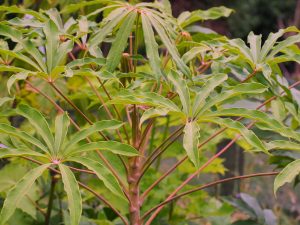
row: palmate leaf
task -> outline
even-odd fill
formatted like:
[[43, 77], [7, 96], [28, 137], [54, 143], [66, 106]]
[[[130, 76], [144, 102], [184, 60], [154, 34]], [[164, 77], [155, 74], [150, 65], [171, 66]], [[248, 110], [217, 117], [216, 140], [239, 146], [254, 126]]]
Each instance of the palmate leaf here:
[[226, 100], [227, 100], [236, 96], [239, 96], [245, 94], [257, 94], [265, 92], [267, 89], [267, 87], [259, 83], [253, 83], [255, 82], [251, 83], [246, 83], [240, 84], [223, 91], [220, 93], [207, 100], [203, 107], [200, 109], [198, 115], [197, 113], [197, 117], [199, 117], [205, 112], [213, 106], [216, 105], [220, 104]]
[[108, 130], [117, 129], [122, 126], [122, 122], [114, 120], [103, 120], [98, 122], [97, 122], [92, 125], [89, 127], [78, 132], [64, 145], [64, 149], [62, 153], [63, 154], [65, 150], [66, 152], [73, 148], [78, 142], [86, 138], [92, 134], [99, 131]]
[[7, 82], [7, 89], [9, 94], [11, 94], [11, 89], [15, 82], [19, 80], [25, 80], [28, 76], [29, 73], [27, 72], [20, 72], [15, 74], [14, 74], [11, 76], [9, 78]]
[[100, 44], [104, 41], [105, 37], [112, 32], [115, 26], [128, 14], [128, 10], [127, 10], [123, 8], [118, 8], [110, 13], [106, 19], [112, 17], [104, 26], [100, 28], [100, 30], [93, 35], [92, 35], [87, 44], [90, 49], [91, 47], [91, 49]]
[[258, 138], [254, 132], [248, 129], [241, 123], [228, 118], [221, 118], [215, 117], [213, 118], [207, 118], [201, 119], [201, 122], [206, 121], [204, 122], [209, 122], [217, 124], [221, 126], [224, 126], [236, 131], [241, 134], [250, 145], [256, 149], [264, 152], [268, 154], [269, 154], [268, 150], [263, 142]]
[[0, 158], [16, 157], [21, 156], [30, 156], [41, 157], [47, 159], [49, 158], [45, 156], [45, 155], [29, 149], [25, 149], [13, 148], [6, 147], [8, 148], [0, 148]]
[[44, 152], [49, 155], [50, 155], [50, 152], [46, 146], [41, 142], [37, 139], [30, 135], [25, 132], [19, 130], [14, 127], [10, 126], [6, 124], [0, 124], [0, 133], [4, 133], [14, 137], [16, 137], [22, 140], [30, 143], [37, 147]]
[[0, 11], [5, 11], [7, 13], [14, 13], [27, 15], [31, 15], [38, 19], [42, 21], [45, 21], [47, 18], [42, 14], [33, 10], [24, 8], [22, 7], [18, 7], [14, 5], [12, 6], [6, 6], [2, 5], [1, 7], [0, 5]]
[[189, 158], [193, 163], [196, 167], [199, 167], [199, 152], [198, 148], [200, 135], [200, 128], [197, 122], [198, 121], [190, 121], [192, 122], [187, 122], [184, 128], [183, 133], [184, 131], [183, 142], [183, 146], [186, 151]]
[[285, 137], [292, 138], [298, 141], [300, 141], [300, 134], [294, 131], [290, 128], [285, 126], [271, 116], [265, 113], [258, 110], [254, 110], [241, 108], [230, 108], [228, 109], [219, 109], [218, 111], [212, 112], [206, 112], [208, 113], [204, 115], [210, 118], [210, 116], [214, 117], [233, 116], [248, 118], [257, 121], [256, 125], [259, 124], [259, 128], [264, 128], [262, 129], [273, 131], [278, 133]]
[[109, 52], [107, 58], [107, 63], [105, 68], [110, 72], [113, 72], [118, 65], [121, 59], [123, 51], [127, 45], [127, 41], [132, 30], [133, 24], [134, 26], [135, 19], [137, 15], [136, 11], [131, 11], [125, 18], [119, 29], [118, 33], [116, 35], [116, 39], [115, 39]]
[[291, 141], [279, 140], [274, 140], [276, 141], [271, 141], [267, 143], [266, 144], [266, 145], [269, 151], [270, 150], [279, 149], [283, 150], [287, 150], [300, 151], [300, 143], [296, 143]]
[[183, 111], [188, 117], [190, 114], [190, 104], [191, 106], [190, 99], [190, 95], [186, 80], [181, 77], [176, 71], [172, 70], [168, 77], [168, 79], [174, 87], [176, 92], [178, 93], [181, 103], [183, 107]]
[[46, 144], [49, 150], [53, 152], [54, 146], [54, 138], [52, 134], [48, 124], [46, 120], [39, 111], [26, 105], [20, 105], [17, 109], [17, 113], [25, 117], [43, 139], [43, 140]]
[[12, 188], [9, 192], [4, 202], [3, 207], [1, 211], [0, 218], [0, 225], [4, 225], [10, 218], [13, 214], [19, 202], [29, 191], [34, 183], [50, 165], [51, 164], [44, 164], [30, 171]]
[[66, 112], [62, 114], [57, 116], [55, 120], [55, 130], [54, 147], [54, 152], [57, 153], [58, 153], [62, 146], [66, 138], [68, 132], [68, 128], [70, 124], [70, 120]]
[[229, 77], [225, 74], [214, 74], [216, 75], [212, 75], [212, 77], [208, 79], [205, 83], [201, 88], [199, 92], [197, 92], [193, 103], [193, 116], [196, 116], [203, 105], [208, 96], [213, 92], [215, 88], [223, 83]]
[[62, 180], [64, 185], [64, 189], [67, 194], [68, 203], [68, 207], [70, 214], [70, 225], [79, 225], [82, 212], [82, 201], [81, 196], [76, 178], [75, 177], [71, 170], [66, 166], [62, 164], [59, 164], [59, 169], [61, 173]]
[[172, 58], [176, 64], [183, 74], [190, 78], [191, 78], [191, 73], [188, 67], [187, 66], [180, 57], [180, 56], [176, 47], [176, 45], [173, 40], [171, 40], [165, 29], [156, 19], [151, 13], [147, 13], [149, 19], [152, 25], [155, 29], [159, 35], [163, 43], [167, 49]]
[[139, 152], [134, 148], [130, 145], [121, 143], [116, 141], [101, 141], [97, 142], [92, 142], [87, 144], [81, 145], [73, 149], [69, 149], [63, 154], [67, 156], [69, 155], [71, 156], [86, 152], [98, 150], [106, 150], [112, 152], [116, 154], [122, 155], [130, 157], [137, 156], [139, 155]]
[[180, 14], [177, 20], [178, 20], [179, 25], [183, 28], [189, 25], [198, 21], [208, 20], [212, 20], [217, 19], [221, 17], [228, 17], [234, 11], [231, 9], [227, 8], [223, 6], [219, 7], [213, 7], [207, 10], [196, 10], [192, 12], [190, 12], [186, 11]]
[[299, 176], [300, 170], [300, 159], [298, 159], [288, 164], [276, 177], [274, 183], [274, 194], [276, 195], [277, 190], [286, 183], [289, 183], [293, 181], [298, 174]]
[[162, 75], [161, 66], [161, 60], [159, 56], [158, 48], [158, 44], [156, 42], [153, 29], [151, 23], [149, 19], [146, 15], [142, 13], [141, 16], [142, 20], [142, 24], [145, 41], [146, 51], [148, 59], [149, 57], [149, 62], [151, 67], [153, 70], [155, 76], [158, 80]]
[[68, 160], [76, 162], [80, 164], [95, 172], [96, 176], [100, 179], [109, 190], [116, 195], [124, 199], [126, 199], [124, 195], [121, 187], [117, 180], [111, 172], [103, 165], [99, 162], [92, 159], [87, 158], [83, 157], [73, 157]]
[[169, 111], [174, 111], [181, 112], [181, 111], [177, 105], [170, 100], [156, 93], [152, 92], [144, 92], [137, 90], [133, 90], [125, 89], [121, 91], [117, 94], [117, 95], [113, 97], [114, 98], [107, 103], [110, 104], [133, 104], [150, 106], [159, 107], [165, 108], [171, 110]]
[[[20, 60], [30, 65], [38, 71], [41, 71], [41, 68], [32, 60], [28, 57], [23, 54], [22, 54], [18, 52], [14, 52], [9, 50], [3, 49], [0, 48], [0, 53], [2, 53], [8, 55], [12, 57]], [[9, 69], [5, 71], [11, 71], [12, 69], [12, 67], [5, 66], [7, 67], [1, 66], [2, 70], [7, 69], [5, 68]], [[19, 68], [16, 70], [20, 70], [23, 71], [23, 69], [18, 67], [15, 68]]]
[[1, 24], [0, 25], [0, 35], [2, 35], [11, 39], [11, 40], [20, 44], [26, 52], [27, 53], [31, 56], [32, 56], [39, 66], [39, 71], [40, 69], [45, 72], [47, 71], [47, 70], [46, 66], [43, 60], [43, 57], [39, 51], [33, 44], [31, 41], [23, 38], [23, 34], [18, 30], [9, 26]]

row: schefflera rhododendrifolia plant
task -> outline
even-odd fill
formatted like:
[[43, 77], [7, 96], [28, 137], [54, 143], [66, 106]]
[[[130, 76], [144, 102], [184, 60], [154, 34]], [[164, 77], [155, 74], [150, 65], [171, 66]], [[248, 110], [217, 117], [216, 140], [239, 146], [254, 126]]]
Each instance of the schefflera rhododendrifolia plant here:
[[[257, 154], [272, 155], [274, 150], [299, 150], [300, 135], [296, 130], [299, 125], [299, 106], [293, 90], [300, 82], [289, 85], [280, 69], [280, 64], [289, 61], [298, 62], [300, 33], [296, 27], [290, 27], [271, 34], [263, 43], [261, 36], [251, 32], [246, 43], [240, 39], [229, 39], [205, 28], [210, 34], [201, 33], [205, 29], [196, 22], [230, 16], [232, 11], [224, 7], [218, 7], [203, 11], [184, 12], [175, 18], [172, 14], [169, 1], [142, 2], [134, 5], [121, 1], [83, 2], [67, 5], [60, 11], [53, 9], [36, 11], [22, 8], [1, 6], [1, 12], [17, 14], [15, 18], [0, 22], [0, 72], [7, 80], [8, 95], [0, 99], [1, 109], [1, 158], [19, 159], [32, 162], [32, 169], [10, 189], [3, 204], [0, 216], [0, 224], [7, 224], [35, 184], [42, 180], [49, 189], [46, 194], [47, 210], [37, 220], [48, 225], [54, 222], [79, 225], [86, 198], [94, 198], [114, 212], [112, 221], [117, 224], [145, 225], [162, 223], [165, 219], [160, 213], [165, 206], [181, 197], [224, 181], [219, 181], [198, 187], [192, 187], [191, 181], [215, 163], [220, 172], [223, 168], [219, 157], [238, 141], [244, 148]], [[288, 165], [275, 179], [275, 191], [286, 182], [290, 182], [299, 173], [300, 165], [298, 160]], [[182, 166], [190, 165], [189, 175], [179, 176], [169, 189], [162, 184]], [[216, 153], [208, 147], [221, 141], [221, 136], [233, 139]], [[65, 213], [59, 220], [56, 216], [58, 205], [62, 200], [66, 200], [69, 216]], [[157, 170], [169, 153], [176, 160], [165, 171]], [[230, 180], [259, 176], [276, 175], [277, 171], [234, 177]], [[264, 140], [264, 131], [276, 133], [276, 139]], [[97, 5], [97, 9], [90, 13], [84, 13], [83, 7]], [[54, 194], [61, 186], [65, 190], [66, 197]], [[19, 118], [18, 123], [11, 124], [9, 118]], [[155, 192], [162, 189], [164, 193], [155, 197]], [[282, 38], [287, 33], [291, 33], [287, 39]], [[96, 182], [91, 182], [90, 177], [97, 178]], [[34, 96], [23, 93], [34, 92]], [[176, 153], [169, 152], [176, 147]], [[85, 219], [90, 214], [84, 213]]]

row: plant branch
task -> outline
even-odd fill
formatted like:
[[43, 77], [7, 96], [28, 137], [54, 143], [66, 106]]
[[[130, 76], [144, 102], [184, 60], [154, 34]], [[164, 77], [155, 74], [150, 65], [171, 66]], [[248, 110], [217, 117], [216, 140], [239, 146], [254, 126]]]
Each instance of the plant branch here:
[[[186, 160], [189, 158], [186, 156], [185, 156], [175, 164], [166, 172], [151, 185], [142, 195], [142, 199], [146, 199], [145, 198], [153, 188], [157, 185], [164, 179], [174, 171], [180, 165]], [[211, 140], [213, 139], [226, 130], [227, 129], [226, 127], [221, 129], [212, 135], [198, 146], [199, 149]], [[273, 96], [261, 104], [256, 108], [256, 110], [260, 109], [269, 103], [277, 98], [277, 96]], [[295, 87], [300, 84], [300, 81], [295, 82], [295, 83], [288, 87], [288, 89], [291, 89]], [[240, 120], [244, 117], [240, 117], [235, 120], [238, 121]], [[281, 95], [284, 94], [284, 91], [280, 93]]]
[[[127, 221], [113, 205], [103, 197], [100, 195], [95, 191], [93, 189], [86, 185], [81, 182], [77, 181], [79, 186], [88, 191], [94, 195], [101, 201], [113, 210], [120, 218], [124, 223], [125, 225], [129, 225]], [[23, 156], [20, 157], [22, 158], [35, 163], [39, 165], [43, 165], [43, 163], [42, 163], [37, 160], [33, 159], [29, 157]], [[48, 168], [48, 169], [53, 172], [57, 174], [61, 174], [60, 171], [55, 169], [51, 167]]]
[[[123, 191], [126, 197], [128, 197], [127, 189], [126, 186], [118, 174], [101, 152], [97, 151], [96, 152], [106, 165], [111, 171], [117, 179], [119, 182], [123, 189]], [[29, 81], [25, 80], [26, 83], [32, 88], [36, 91], [43, 96], [52, 103], [59, 112], [63, 113], [65, 111], [47, 95], [44, 93], [39, 89], [33, 86]], [[80, 128], [72, 118], [70, 118], [71, 123], [75, 126], [78, 131], [82, 130]], [[86, 139], [88, 140], [86, 141], [91, 142], [89, 138]]]
[[204, 189], [210, 187], [214, 186], [219, 184], [228, 182], [241, 179], [245, 179], [249, 178], [265, 176], [273, 176], [278, 174], [280, 172], [267, 172], [263, 173], [257, 173], [246, 175], [237, 176], [223, 179], [211, 182], [192, 189], [190, 190], [177, 195], [161, 203], [147, 211], [142, 217], [143, 220], [155, 210], [160, 207], [169, 203], [177, 199], [187, 195]]

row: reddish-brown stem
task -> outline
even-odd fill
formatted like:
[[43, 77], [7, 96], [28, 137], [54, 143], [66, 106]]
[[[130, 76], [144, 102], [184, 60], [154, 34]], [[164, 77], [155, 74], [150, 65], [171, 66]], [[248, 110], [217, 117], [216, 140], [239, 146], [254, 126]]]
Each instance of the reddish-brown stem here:
[[[100, 151], [96, 151], [97, 154], [109, 169], [113, 174], [119, 182], [123, 189], [123, 191], [126, 197], [129, 198], [126, 186], [117, 172], [110, 163], [104, 156]], [[83, 115], [87, 122], [92, 125], [93, 123], [76, 105], [63, 94], [60, 90], [53, 82], [49, 82], [49, 83], [68, 103], [78, 112]], [[110, 140], [101, 132], [98, 133], [106, 140]]]
[[258, 71], [256, 70], [255, 70], [249, 75], [248, 76], [248, 77], [242, 81], [241, 82], [241, 83], [245, 83], [246, 82], [256, 75]]
[[161, 203], [147, 211], [142, 217], [143, 220], [155, 210], [160, 207], [169, 203], [177, 199], [187, 195], [204, 189], [210, 187], [223, 183], [241, 179], [245, 179], [249, 178], [265, 176], [273, 176], [278, 174], [280, 172], [267, 172], [263, 173], [258, 173], [246, 175], [237, 176], [223, 179], [211, 182], [192, 189], [190, 190], [177, 195]]
[[[113, 210], [120, 218], [124, 223], [125, 225], [129, 225], [129, 224], [126, 219], [122, 216], [118, 210], [113, 207], [113, 205], [91, 188], [81, 182], [78, 181], [78, 185], [81, 187], [85, 189], [94, 195], [101, 201]], [[23, 156], [20, 157], [22, 158], [35, 163], [39, 165], [40, 165], [44, 164], [42, 163], [37, 160], [33, 159], [29, 157]], [[51, 167], [48, 167], [49, 170], [58, 174], [61, 174], [60, 171], [55, 169]]]
[[[201, 172], [217, 158], [229, 149], [241, 136], [239, 133], [235, 138], [231, 140], [228, 144], [217, 153], [214, 155], [207, 161], [198, 169], [192, 174], [183, 182], [168, 196], [166, 200], [170, 200], [173, 197], [187, 184], [195, 177]], [[162, 206], [160, 207], [158, 207], [145, 224], [146, 225], [150, 225], [153, 220], [161, 210], [164, 207]], [[251, 122], [247, 127], [248, 129], [253, 126], [253, 124], [256, 122]]]
[[[114, 118], [104, 101], [104, 100], [95, 87], [92, 83], [90, 79], [87, 77], [85, 77], [86, 80], [89, 84], [93, 91], [96, 95], [97, 97], [100, 101], [109, 118], [110, 119], [114, 119]], [[116, 131], [119, 138], [121, 142], [124, 142], [122, 137], [118, 129]]]
[[[141, 162], [141, 156], [136, 156], [138, 157], [131, 157], [129, 160], [129, 171], [128, 175], [129, 193], [130, 204], [129, 205], [129, 216], [130, 224], [133, 225], [141, 225], [140, 214], [140, 188], [138, 182], [137, 182], [140, 176]], [[132, 117], [132, 145], [137, 149], [138, 149], [140, 144], [141, 138], [140, 140], [139, 118], [139, 114], [136, 105], [133, 106]]]
[[174, 137], [176, 136], [178, 132], [182, 131], [183, 127], [184, 126], [181, 126], [177, 129], [166, 138], [153, 152], [149, 155], [144, 163], [144, 169], [149, 163], [151, 166], [152, 162], [163, 152], [160, 151], [164, 145]]
[[[112, 100], [111, 96], [110, 95], [105, 87], [103, 83], [99, 77], [97, 77], [97, 79], [100, 85], [103, 89], [110, 101], [111, 100]], [[129, 145], [130, 143], [130, 139], [125, 125], [124, 124], [122, 125], [127, 141]], [[116, 111], [117, 117], [120, 121], [123, 121], [120, 114], [118, 110], [114, 104], [111, 105], [113, 106], [115, 113]]]

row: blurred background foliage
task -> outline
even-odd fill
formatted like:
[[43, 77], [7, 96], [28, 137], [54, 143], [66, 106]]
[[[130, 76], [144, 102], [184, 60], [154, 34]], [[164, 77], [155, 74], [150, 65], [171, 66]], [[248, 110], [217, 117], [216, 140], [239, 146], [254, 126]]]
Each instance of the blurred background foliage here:
[[[300, 223], [300, 196], [286, 186], [278, 194], [278, 199], [274, 198], [272, 190], [273, 178], [255, 178], [255, 180], [249, 180], [223, 185], [217, 188], [189, 196], [173, 204], [178, 204], [183, 207], [168, 207], [162, 212], [162, 217], [168, 218], [164, 224], [202, 224], [220, 225], [229, 224], [234, 220], [233, 225], [274, 225], [278, 224], [287, 225], [295, 225]], [[234, 13], [228, 18], [204, 21], [202, 25], [223, 35], [233, 38], [239, 37], [246, 40], [250, 30], [257, 34], [262, 34], [264, 40], [269, 33], [288, 26], [300, 27], [300, 0], [187, 0], [170, 0], [174, 16], [178, 16], [183, 11], [192, 11], [198, 9], [206, 9], [222, 5], [234, 9]], [[226, 177], [246, 173], [254, 173], [266, 168], [265, 162], [267, 159], [263, 157], [255, 157], [248, 153], [246, 158], [241, 155], [241, 147], [244, 143], [238, 143], [233, 151], [222, 159], [217, 160], [208, 170], [214, 176], [203, 174], [198, 179], [210, 181], [217, 177]], [[66, 5], [81, 2], [77, 0], [0, 0], [0, 6], [7, 6], [16, 5], [35, 10], [43, 9], [45, 10], [54, 7], [62, 11]], [[8, 165], [2, 162], [4, 168], [0, 172], [0, 190], [3, 195], [20, 177], [25, 168], [31, 165], [16, 160]], [[179, 183], [178, 177], [187, 177], [193, 167], [190, 162], [186, 162], [179, 172], [164, 181], [162, 185], [163, 190], [156, 190], [155, 194], [148, 199], [152, 204], [160, 202], [163, 193], [173, 190]], [[106, 208], [104, 212], [92, 207], [95, 203], [87, 195], [85, 207], [86, 216], [96, 218], [95, 220], [87, 219], [83, 224], [94, 224], [109, 225], [114, 216], [110, 214], [109, 209]], [[171, 163], [169, 157], [179, 157], [180, 145], [175, 143], [163, 163], [157, 166], [158, 171], [153, 171], [147, 178], [148, 183], [144, 184], [146, 189], [159, 175], [159, 170], [165, 171]], [[29, 207], [27, 202], [20, 206], [20, 211], [9, 224], [32, 224], [32, 219], [27, 215], [35, 215], [34, 208]], [[278, 166], [283, 166], [295, 159], [299, 159], [300, 155], [295, 153], [284, 153], [278, 152], [270, 161]], [[300, 72], [299, 66], [292, 63], [282, 67], [286, 79], [298, 79]], [[51, 107], [45, 103], [42, 97], [37, 97], [35, 93], [22, 90], [19, 97], [25, 96], [32, 105], [46, 104], [44, 111]], [[89, 6], [74, 12], [62, 14], [65, 18], [79, 16], [76, 14], [86, 14], [95, 10], [95, 6]], [[38, 198], [38, 193], [46, 188], [43, 184], [34, 188], [31, 194], [31, 200], [41, 200], [42, 205], [44, 200]], [[206, 147], [215, 150], [221, 146], [220, 140], [233, 134], [226, 133]], [[67, 84], [69, 88], [76, 90], [82, 88], [80, 78]], [[0, 11], [0, 20], [6, 20], [14, 18], [15, 14], [5, 14]], [[208, 219], [193, 216], [199, 213], [208, 215]], [[1, 81], [4, 77], [0, 76], [1, 85], [0, 90], [5, 90], [5, 82]], [[95, 185], [99, 192], [105, 194], [105, 190], [101, 190], [99, 186]], [[227, 196], [224, 201], [219, 200], [221, 195]], [[85, 103], [80, 99], [81, 106], [85, 108]], [[89, 179], [88, 184], [93, 186], [93, 180]], [[229, 164], [227, 158], [233, 159]], [[10, 183], [3, 183], [2, 180], [6, 180]], [[58, 222], [61, 215], [57, 214]], [[60, 206], [66, 209], [66, 204]], [[60, 188], [56, 195], [60, 195]], [[73, 100], [77, 100], [75, 94]], [[43, 89], [42, 83], [39, 87]], [[101, 17], [95, 20], [100, 21]], [[211, 199], [211, 195], [216, 196]], [[163, 224], [161, 220], [158, 224]], [[246, 191], [248, 194], [241, 193]], [[136, 0], [134, 2], [141, 2]]]

